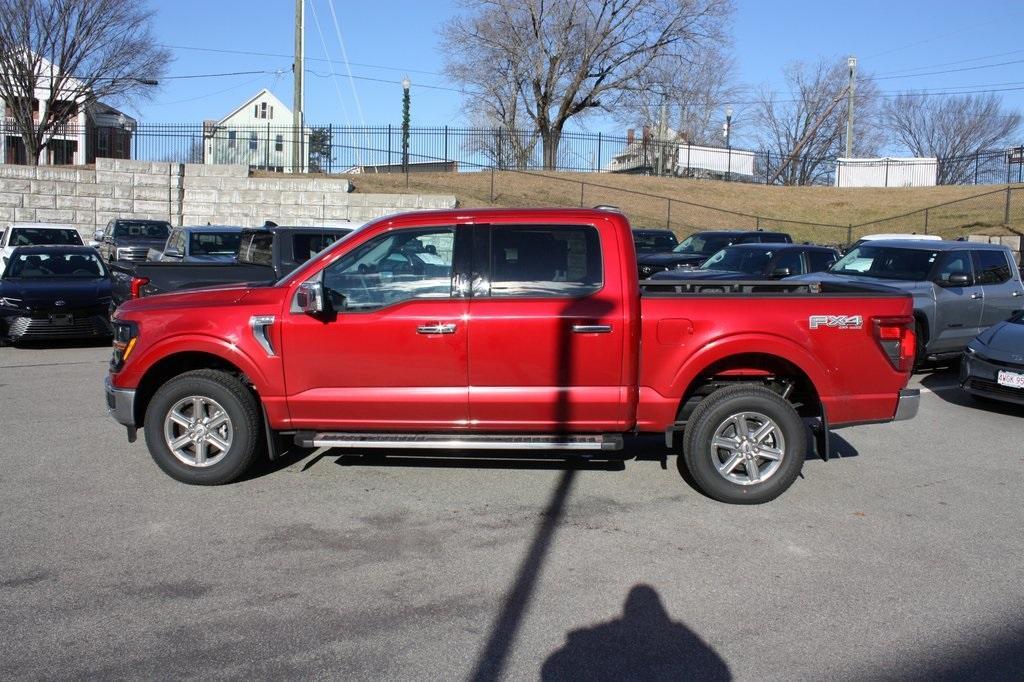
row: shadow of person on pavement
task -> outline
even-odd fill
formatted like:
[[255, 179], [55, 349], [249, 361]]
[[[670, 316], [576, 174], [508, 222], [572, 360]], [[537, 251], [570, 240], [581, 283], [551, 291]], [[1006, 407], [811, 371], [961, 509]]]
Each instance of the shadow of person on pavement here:
[[570, 632], [563, 647], [552, 654], [544, 663], [541, 672], [541, 679], [545, 681], [569, 680], [686, 679], [713, 680], [731, 680], [731, 674], [725, 661], [697, 635], [682, 623], [671, 620], [656, 591], [648, 585], [636, 585], [630, 591], [625, 602], [622, 617], [593, 627]]

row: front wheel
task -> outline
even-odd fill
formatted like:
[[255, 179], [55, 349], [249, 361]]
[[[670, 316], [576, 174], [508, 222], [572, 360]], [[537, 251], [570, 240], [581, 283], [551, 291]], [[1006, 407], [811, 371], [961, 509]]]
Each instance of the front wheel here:
[[801, 471], [807, 450], [806, 431], [803, 422], [791, 404], [774, 392], [761, 386], [738, 385], [717, 390], [701, 401], [688, 420], [684, 438], [684, 450], [677, 460], [680, 472], [694, 483], [701, 492], [718, 501], [736, 504], [757, 504], [771, 501], [787, 490]]
[[260, 431], [259, 405], [253, 393], [237, 378], [224, 372], [212, 370], [197, 370], [184, 373], [172, 379], [158, 389], [147, 407], [144, 428], [147, 446], [156, 464], [166, 473], [177, 480], [194, 485], [218, 485], [236, 480], [251, 467], [257, 456]]

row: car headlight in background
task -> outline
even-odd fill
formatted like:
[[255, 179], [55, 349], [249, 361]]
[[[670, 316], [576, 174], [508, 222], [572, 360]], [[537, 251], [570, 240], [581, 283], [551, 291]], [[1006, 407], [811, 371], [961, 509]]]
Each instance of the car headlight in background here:
[[111, 366], [114, 371], [120, 370], [135, 347], [138, 337], [138, 326], [133, 322], [128, 321], [112, 320], [113, 332], [113, 352], [111, 362]]

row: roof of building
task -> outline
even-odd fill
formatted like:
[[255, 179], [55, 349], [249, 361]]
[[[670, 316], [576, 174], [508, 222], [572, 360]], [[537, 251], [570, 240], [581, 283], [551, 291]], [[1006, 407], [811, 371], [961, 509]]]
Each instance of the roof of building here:
[[291, 110], [267, 88], [264, 88], [246, 100], [225, 116], [220, 119], [217, 123], [222, 124], [226, 121], [234, 116], [256, 101], [264, 97], [268, 97], [273, 99], [278, 107], [286, 114], [286, 118], [290, 119], [292, 114]]

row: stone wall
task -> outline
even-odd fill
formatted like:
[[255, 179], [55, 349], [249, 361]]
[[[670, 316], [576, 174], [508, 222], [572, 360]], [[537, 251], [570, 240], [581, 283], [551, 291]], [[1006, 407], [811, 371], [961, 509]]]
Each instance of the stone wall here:
[[115, 217], [168, 220], [173, 225], [221, 224], [256, 226], [269, 219], [279, 224], [312, 225], [344, 220], [363, 221], [391, 213], [424, 208], [453, 208], [457, 201], [452, 195], [378, 194], [352, 193], [348, 180], [292, 176], [273, 178], [250, 177], [247, 166], [157, 163], [126, 160], [98, 159], [94, 169], [0, 165], [0, 225], [12, 222], [45, 222], [74, 224], [85, 236]]

